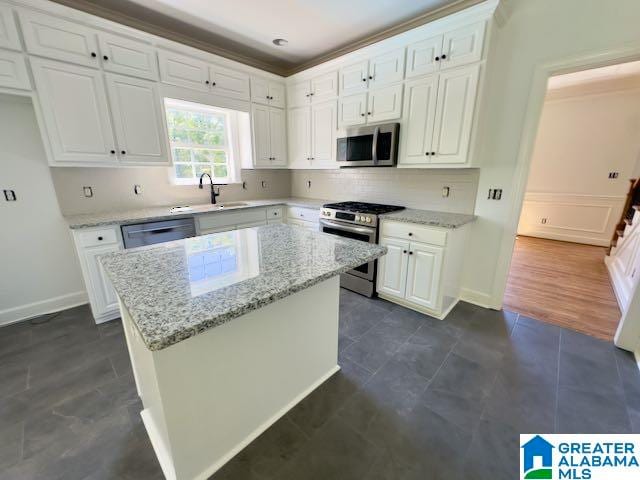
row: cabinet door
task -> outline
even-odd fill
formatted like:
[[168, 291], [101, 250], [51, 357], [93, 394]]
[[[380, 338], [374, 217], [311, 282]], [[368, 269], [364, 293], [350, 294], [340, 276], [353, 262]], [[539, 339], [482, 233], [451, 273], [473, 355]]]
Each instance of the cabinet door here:
[[109, 118], [107, 100], [102, 73], [92, 69], [43, 59], [31, 58], [30, 60], [42, 110], [43, 118], [55, 160], [61, 162], [94, 163], [117, 163], [115, 152], [115, 142]]
[[150, 81], [112, 74], [107, 74], [106, 78], [116, 139], [119, 150], [120, 161], [124, 163], [161, 164], [169, 163], [165, 145], [166, 134], [162, 121], [162, 114], [160, 108], [160, 97], [157, 91], [157, 84]]
[[311, 109], [311, 158], [314, 163], [331, 163], [334, 159], [335, 145], [335, 136], [337, 128], [336, 123], [336, 102], [332, 101], [321, 104], [313, 105]]
[[410, 243], [409, 257], [405, 298], [409, 301], [433, 310], [438, 311], [440, 307], [439, 295], [441, 271], [443, 256], [443, 249], [439, 247], [415, 243]]
[[395, 82], [400, 81], [404, 78], [405, 54], [405, 48], [403, 47], [371, 58], [369, 66], [369, 87], [377, 87]]
[[294, 107], [301, 106], [309, 104], [310, 100], [310, 81], [304, 81], [288, 86], [287, 89], [287, 103], [289, 107]]
[[315, 77], [311, 81], [311, 88], [310, 92], [312, 101], [315, 102], [324, 101], [336, 97], [338, 93], [338, 80], [336, 71], [332, 71], [332, 72]]
[[253, 105], [252, 110], [252, 118], [254, 145], [255, 165], [270, 165], [271, 161], [270, 148], [269, 117], [269, 108], [261, 105]]
[[97, 247], [85, 248], [83, 252], [87, 270], [89, 286], [88, 287], [92, 310], [94, 317], [99, 317], [114, 311], [118, 310], [117, 296], [103, 268], [98, 259], [99, 256], [107, 253], [119, 251], [120, 249], [118, 245], [106, 245]]
[[26, 65], [26, 61], [22, 53], [0, 50], [0, 87], [3, 87], [26, 90], [31, 90], [31, 84]]
[[0, 47], [15, 50], [22, 50], [17, 29], [15, 23], [12, 11], [10, 6], [0, 5]]
[[376, 122], [401, 118], [402, 111], [402, 98], [403, 84], [398, 84], [370, 91], [368, 97], [367, 122]]
[[307, 166], [309, 160], [311, 156], [310, 151], [311, 115], [310, 106], [288, 110], [288, 132], [289, 158], [290, 163], [295, 166], [303, 165]]
[[432, 144], [436, 107], [438, 75], [431, 75], [423, 79], [411, 81], [406, 84], [403, 112], [403, 127], [401, 131], [401, 144], [399, 164], [420, 164], [429, 163], [431, 158]]
[[265, 79], [253, 77], [250, 82], [251, 88], [251, 102], [256, 103], [267, 105], [269, 104], [269, 82]]
[[98, 50], [95, 32], [87, 27], [51, 16], [29, 11], [21, 11], [19, 16], [26, 47], [29, 53], [83, 65], [96, 67], [99, 65]]
[[441, 69], [453, 68], [475, 62], [481, 60], [484, 40], [485, 22], [483, 21], [448, 32], [444, 36], [442, 54], [447, 57], [440, 61]]
[[349, 126], [365, 124], [367, 117], [367, 93], [363, 93], [339, 98], [338, 123], [340, 127], [344, 127]]
[[440, 73], [438, 89], [434, 134], [432, 148], [435, 153], [435, 157], [431, 157], [431, 163], [466, 163], [474, 112], [479, 71], [479, 64], [468, 67]]
[[270, 147], [270, 164], [276, 166], [286, 166], [287, 162], [286, 153], [286, 127], [285, 114], [284, 110], [273, 108], [269, 108], [269, 125]]
[[341, 95], [344, 95], [366, 91], [368, 87], [368, 61], [364, 61], [344, 67], [339, 70], [339, 91]]
[[377, 285], [377, 291], [400, 298], [404, 298], [407, 278], [408, 260], [409, 242], [386, 237], [382, 237], [379, 243], [383, 246], [387, 247], [388, 251], [386, 255], [380, 258], [378, 262]]
[[165, 83], [184, 87], [205, 92], [209, 91], [209, 76], [208, 67], [206, 63], [196, 59], [179, 54], [163, 51], [158, 51], [158, 56], [161, 81]]
[[102, 64], [104, 69], [111, 72], [134, 76], [151, 80], [158, 80], [159, 76], [158, 71], [158, 67], [155, 49], [150, 45], [137, 41], [125, 38], [121, 36], [104, 32], [99, 34], [100, 53], [102, 56]]
[[249, 100], [250, 96], [250, 91], [249, 76], [243, 73], [215, 65], [210, 67], [210, 72], [209, 77], [211, 84], [211, 92], [222, 96], [244, 100]]
[[280, 108], [284, 108], [286, 104], [285, 94], [286, 92], [284, 84], [273, 82], [269, 82], [268, 89], [270, 99], [269, 101], [271, 106]]
[[406, 77], [411, 78], [435, 72], [440, 69], [440, 58], [442, 50], [443, 35], [429, 38], [413, 44], [409, 45], [407, 53], [407, 66]]

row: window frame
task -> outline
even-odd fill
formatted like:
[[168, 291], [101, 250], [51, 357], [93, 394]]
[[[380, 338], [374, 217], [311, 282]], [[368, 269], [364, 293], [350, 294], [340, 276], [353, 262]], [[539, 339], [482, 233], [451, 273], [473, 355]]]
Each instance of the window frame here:
[[[167, 130], [167, 139], [171, 161], [169, 172], [170, 182], [175, 185], [198, 185], [199, 177], [183, 178], [176, 176], [176, 165], [184, 162], [176, 162], [173, 153], [174, 148], [181, 148], [223, 150], [227, 152], [227, 178], [213, 178], [213, 182], [222, 184], [241, 183], [240, 177], [241, 165], [241, 152], [239, 112], [235, 110], [194, 101], [170, 97], [164, 97], [163, 102], [163, 113]], [[182, 108], [188, 111], [221, 114], [225, 116], [227, 124], [224, 149], [203, 145], [176, 144], [171, 141], [167, 112], [168, 108]], [[216, 165], [213, 163], [208, 163], [204, 165]], [[191, 161], [191, 165], [197, 164]]]

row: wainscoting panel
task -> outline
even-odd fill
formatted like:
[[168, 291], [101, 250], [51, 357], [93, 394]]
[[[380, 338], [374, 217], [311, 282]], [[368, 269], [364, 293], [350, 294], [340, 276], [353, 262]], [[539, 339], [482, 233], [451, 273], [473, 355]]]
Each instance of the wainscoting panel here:
[[620, 196], [580, 195], [573, 194], [530, 192], [526, 194], [518, 228], [518, 234], [528, 236], [603, 246], [608, 246], [616, 225], [620, 218], [626, 197]]

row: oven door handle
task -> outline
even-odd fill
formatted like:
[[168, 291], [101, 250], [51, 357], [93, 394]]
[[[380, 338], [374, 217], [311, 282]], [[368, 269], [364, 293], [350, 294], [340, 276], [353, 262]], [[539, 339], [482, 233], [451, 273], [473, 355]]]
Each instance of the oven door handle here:
[[375, 235], [375, 229], [371, 228], [346, 225], [331, 221], [330, 220], [320, 219], [321, 224], [336, 228], [342, 230], [371, 235]]
[[374, 165], [378, 164], [377, 148], [378, 138], [380, 131], [380, 127], [376, 126], [374, 130], [373, 136], [372, 147], [372, 160]]

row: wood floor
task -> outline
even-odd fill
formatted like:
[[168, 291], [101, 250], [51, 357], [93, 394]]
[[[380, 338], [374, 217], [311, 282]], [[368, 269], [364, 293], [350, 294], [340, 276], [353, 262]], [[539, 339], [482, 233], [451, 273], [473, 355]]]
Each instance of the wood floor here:
[[608, 275], [604, 260], [606, 248], [530, 237], [519, 236], [516, 241], [503, 307], [542, 321], [578, 331], [601, 339], [612, 340], [621, 315]]

